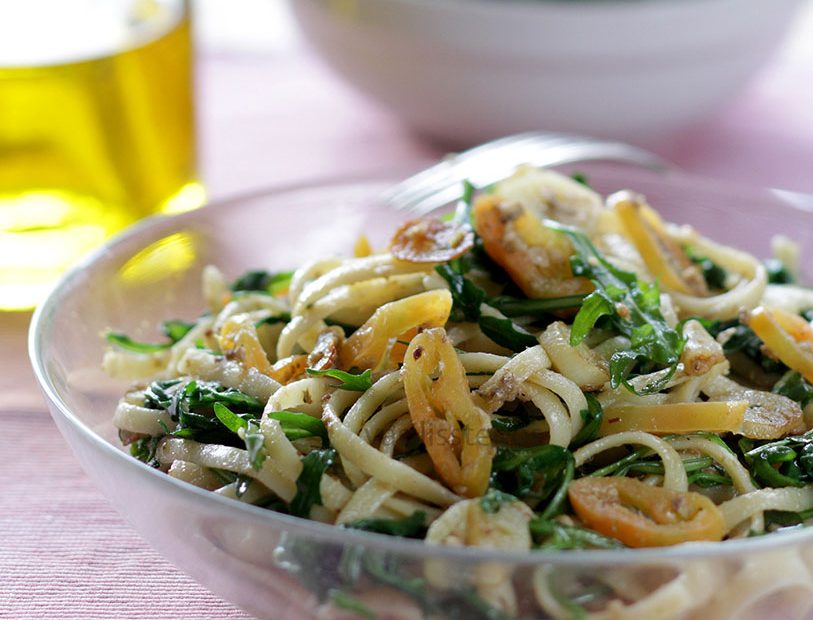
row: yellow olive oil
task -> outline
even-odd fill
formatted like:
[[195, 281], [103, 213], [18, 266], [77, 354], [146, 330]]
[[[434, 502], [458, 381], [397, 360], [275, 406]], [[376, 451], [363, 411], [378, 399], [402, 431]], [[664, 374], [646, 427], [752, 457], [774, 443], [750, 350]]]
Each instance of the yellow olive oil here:
[[59, 275], [82, 255], [125, 226], [148, 214], [186, 210], [200, 205], [205, 195], [196, 178], [191, 68], [190, 23], [183, 3], [148, 2], [153, 14], [129, 19], [126, 39], [105, 54], [53, 63], [53, 58], [41, 64], [15, 64], [6, 57], [0, 41], [0, 309], [25, 309], [37, 303]]

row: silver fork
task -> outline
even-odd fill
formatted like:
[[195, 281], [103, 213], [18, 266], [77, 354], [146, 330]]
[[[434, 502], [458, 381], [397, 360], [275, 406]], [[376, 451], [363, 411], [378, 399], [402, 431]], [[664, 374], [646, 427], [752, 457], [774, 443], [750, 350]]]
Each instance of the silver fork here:
[[530, 132], [514, 135], [488, 142], [458, 154], [451, 155], [433, 166], [401, 182], [385, 192], [382, 198], [388, 206], [417, 215], [422, 215], [459, 199], [462, 194], [462, 182], [467, 180], [477, 187], [483, 187], [507, 177], [520, 165], [529, 164], [538, 167], [545, 167], [585, 161], [611, 161], [631, 164], [657, 171], [664, 171], [670, 167], [664, 160], [649, 152], [625, 143], [559, 133]]

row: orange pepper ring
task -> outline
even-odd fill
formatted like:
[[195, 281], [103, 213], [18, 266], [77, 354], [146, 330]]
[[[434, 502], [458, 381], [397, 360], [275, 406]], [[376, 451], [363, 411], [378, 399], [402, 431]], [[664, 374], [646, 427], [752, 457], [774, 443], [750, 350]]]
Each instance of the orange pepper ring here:
[[582, 521], [589, 527], [600, 533], [617, 539], [631, 547], [667, 546], [692, 541], [719, 541], [725, 536], [725, 525], [721, 512], [711, 500], [699, 493], [670, 491], [661, 487], [653, 487], [635, 479], [623, 477], [584, 477], [571, 482], [568, 494], [573, 509]]

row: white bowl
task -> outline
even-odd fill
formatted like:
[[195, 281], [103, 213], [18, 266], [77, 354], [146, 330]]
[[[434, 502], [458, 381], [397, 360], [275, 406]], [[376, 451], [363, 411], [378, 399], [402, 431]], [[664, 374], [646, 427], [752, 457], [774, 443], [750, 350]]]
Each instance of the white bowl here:
[[454, 144], [467, 144], [525, 130], [554, 130], [633, 140], [670, 133], [705, 116], [736, 92], [769, 57], [781, 39], [802, 0], [626, 0], [553, 2], [541, 0], [289, 0], [301, 28], [323, 59], [350, 83], [388, 107], [421, 132]]

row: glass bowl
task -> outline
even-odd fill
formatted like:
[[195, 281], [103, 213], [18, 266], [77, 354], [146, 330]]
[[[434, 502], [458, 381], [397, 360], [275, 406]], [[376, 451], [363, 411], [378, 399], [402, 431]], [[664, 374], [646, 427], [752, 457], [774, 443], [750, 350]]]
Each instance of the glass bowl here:
[[[291, 268], [316, 255], [347, 254], [362, 231], [380, 248], [404, 216], [381, 205], [377, 199], [386, 182], [350, 183], [279, 189], [171, 217], [149, 219], [123, 233], [68, 274], [36, 312], [30, 334], [31, 361], [55, 421], [87, 473], [118, 510], [160, 553], [214, 592], [259, 617], [293, 619], [370, 617], [371, 609], [381, 618], [642, 618], [801, 618], [813, 608], [813, 530], [798, 530], [729, 542], [644, 550], [512, 553], [472, 548], [430, 546], [415, 541], [338, 528], [279, 514], [212, 494], [172, 478], [130, 457], [120, 446], [111, 421], [116, 402], [128, 385], [104, 376], [100, 364], [105, 346], [101, 334], [112, 327], [141, 339], [157, 338], [160, 319], [196, 317], [204, 306], [199, 280], [204, 266], [215, 263], [231, 278], [249, 268]], [[688, 223], [718, 240], [767, 257], [771, 235], [783, 233], [801, 242], [803, 266], [813, 260], [813, 197], [779, 191], [743, 189], [677, 173], [659, 174], [619, 166], [587, 164], [578, 166], [602, 194], [626, 187], [641, 191], [669, 220]], [[474, 588], [499, 575], [511, 577], [517, 604], [516, 614], [505, 614], [490, 607]]]

